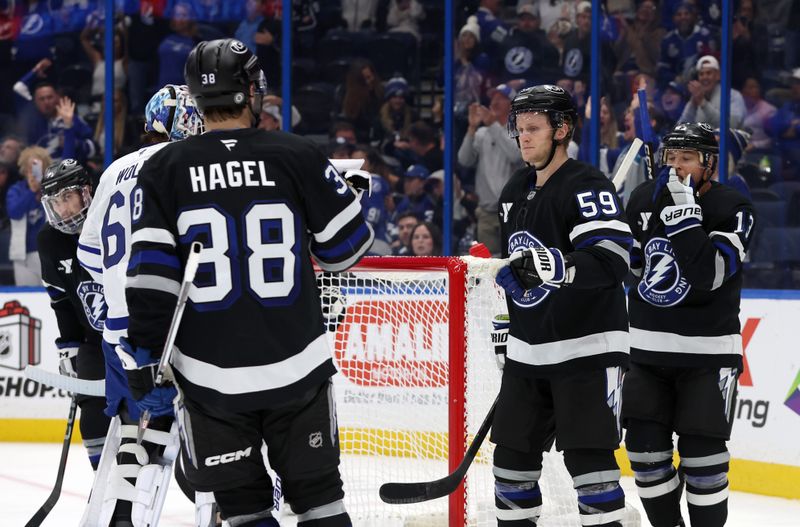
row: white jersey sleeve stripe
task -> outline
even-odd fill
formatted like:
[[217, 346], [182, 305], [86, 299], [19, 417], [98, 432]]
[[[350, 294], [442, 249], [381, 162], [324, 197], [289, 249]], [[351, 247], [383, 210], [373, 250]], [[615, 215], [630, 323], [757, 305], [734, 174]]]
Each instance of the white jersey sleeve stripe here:
[[164, 244], [175, 247], [176, 243], [174, 235], [169, 231], [165, 229], [153, 228], [144, 228], [133, 233], [131, 240], [131, 245], [140, 242], [146, 242]]
[[174, 352], [172, 364], [187, 380], [193, 384], [228, 395], [243, 394], [286, 387], [302, 380], [318, 367], [331, 358], [327, 337], [323, 333], [298, 354], [276, 363], [256, 366], [232, 367], [223, 368], [191, 357], [185, 354], [176, 346]]
[[354, 255], [344, 261], [333, 263], [328, 263], [319, 258], [315, 258], [319, 266], [324, 270], [330, 272], [338, 272], [347, 269], [356, 263], [370, 248], [374, 239], [374, 232], [371, 227], [367, 223], [367, 228], [369, 231], [369, 235], [364, 243]]
[[744, 261], [746, 255], [744, 247], [739, 236], [735, 234], [730, 232], [717, 231], [713, 231], [709, 233], [709, 239], [717, 236], [721, 237], [728, 241], [738, 252], [740, 262]]
[[314, 234], [314, 238], [317, 243], [325, 243], [331, 239], [346, 225], [362, 212], [359, 200], [355, 200], [331, 220], [322, 231]]
[[137, 275], [132, 277], [128, 277], [126, 285], [126, 289], [149, 289], [172, 294], [176, 296], [180, 289], [180, 283], [177, 281], [154, 275]]
[[578, 237], [588, 232], [595, 230], [615, 230], [631, 235], [631, 230], [627, 223], [619, 220], [595, 220], [576, 225], [572, 230], [569, 235], [570, 240], [573, 241]]

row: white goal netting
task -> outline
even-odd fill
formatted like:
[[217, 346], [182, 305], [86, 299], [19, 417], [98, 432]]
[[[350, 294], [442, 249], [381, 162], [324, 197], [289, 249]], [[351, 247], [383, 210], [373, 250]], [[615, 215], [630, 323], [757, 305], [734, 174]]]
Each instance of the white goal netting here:
[[[491, 261], [469, 258], [366, 258], [358, 269], [338, 274], [318, 273], [323, 309], [328, 325], [329, 341], [340, 373], [334, 378], [342, 453], [342, 470], [348, 510], [356, 527], [445, 526], [495, 526], [491, 465], [493, 447], [487, 438], [468, 474], [465, 492], [457, 492], [455, 496], [412, 505], [388, 505], [379, 500], [378, 489], [382, 483], [431, 481], [446, 476], [462, 459], [464, 450], [485, 417], [499, 390], [500, 378], [490, 340], [492, 316], [506, 311], [503, 293], [495, 284]], [[547, 454], [541, 484], [545, 502], [539, 526], [580, 526], [572, 482], [558, 452]], [[625, 522], [626, 527], [640, 524], [633, 520]]]

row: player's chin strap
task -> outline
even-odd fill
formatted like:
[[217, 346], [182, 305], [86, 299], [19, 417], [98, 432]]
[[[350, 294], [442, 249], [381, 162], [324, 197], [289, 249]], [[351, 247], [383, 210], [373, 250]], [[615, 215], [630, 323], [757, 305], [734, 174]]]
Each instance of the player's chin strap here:
[[697, 187], [696, 196], [699, 197], [706, 193], [711, 187], [711, 182], [716, 166], [716, 157], [708, 154], [703, 154], [709, 156], [705, 163], [705, 167], [701, 176], [700, 184]]
[[253, 119], [253, 123], [252, 127], [256, 129], [259, 125], [260, 121], [261, 105], [262, 107], [263, 94], [259, 93], [255, 93], [248, 107], [249, 110]]
[[556, 150], [560, 142], [556, 140], [555, 136], [558, 130], [555, 127], [552, 131], [551, 142], [551, 147], [549, 155], [545, 163], [541, 166], [534, 166], [535, 170], [540, 171], [546, 168], [552, 160], [556, 152]]

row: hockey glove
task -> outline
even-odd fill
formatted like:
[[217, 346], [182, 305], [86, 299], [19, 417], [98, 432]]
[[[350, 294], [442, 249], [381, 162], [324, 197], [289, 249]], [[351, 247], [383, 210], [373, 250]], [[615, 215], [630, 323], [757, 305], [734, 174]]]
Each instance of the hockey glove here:
[[347, 183], [356, 193], [359, 199], [364, 192], [367, 196], [371, 196], [372, 188], [371, 184], [372, 180], [370, 173], [363, 170], [356, 170], [352, 169], [345, 172], [344, 177]]
[[76, 366], [79, 344], [75, 342], [68, 342], [66, 343], [57, 343], [59, 358], [59, 373], [66, 376], [78, 378]]
[[177, 388], [170, 382], [165, 380], [161, 386], [155, 386], [155, 379], [159, 360], [153, 356], [149, 349], [138, 347], [134, 350], [129, 341], [123, 337], [116, 348], [116, 352], [120, 359], [125, 370], [132, 396], [137, 401], [137, 405], [141, 411], [148, 410], [153, 417], [173, 414], [173, 401], [177, 395]]
[[688, 182], [684, 183], [677, 175], [674, 169], [672, 167], [667, 184], [667, 188], [670, 194], [673, 204], [678, 206], [683, 205], [695, 205], [694, 189], [692, 183], [691, 176], [687, 176]]
[[690, 184], [686, 184], [681, 181], [675, 173], [673, 168], [667, 186], [671, 199], [674, 205], [669, 205], [663, 208], [660, 214], [660, 218], [665, 226], [665, 231], [668, 237], [690, 228], [702, 226], [702, 210], [700, 206], [696, 204], [694, 196], [694, 190], [691, 185], [691, 179], [689, 179]]
[[507, 352], [507, 341], [510, 324], [509, 315], [505, 314], [495, 315], [492, 321], [493, 327], [491, 334], [491, 338], [494, 349], [498, 369], [503, 370], [505, 363], [505, 359]]
[[513, 300], [521, 301], [525, 293], [525, 289], [521, 283], [517, 279], [510, 267], [511, 266], [503, 266], [496, 275], [495, 282], [505, 290], [508, 295], [512, 297]]
[[552, 248], [534, 247], [513, 253], [509, 258], [509, 266], [520, 284], [526, 289], [532, 289], [544, 283], [555, 286], [559, 286], [566, 280], [566, 269], [565, 260], [560, 250]]

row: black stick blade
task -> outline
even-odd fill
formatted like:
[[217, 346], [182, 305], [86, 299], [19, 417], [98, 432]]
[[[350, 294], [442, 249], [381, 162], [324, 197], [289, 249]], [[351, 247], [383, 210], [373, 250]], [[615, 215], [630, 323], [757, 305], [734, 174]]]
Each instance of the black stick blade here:
[[467, 451], [463, 459], [457, 468], [450, 474], [440, 479], [428, 482], [386, 483], [379, 488], [379, 496], [386, 504], [407, 504], [423, 502], [443, 497], [453, 493], [459, 487], [487, 434], [491, 426], [497, 403], [496, 398]]
[[459, 474], [453, 474], [444, 478], [430, 482], [388, 483], [381, 485], [379, 492], [379, 496], [385, 503], [392, 504], [405, 504], [418, 503], [444, 497], [454, 492], [462, 480], [463, 476]]

